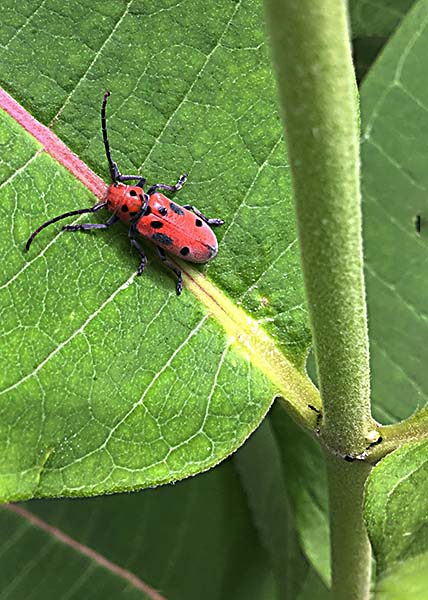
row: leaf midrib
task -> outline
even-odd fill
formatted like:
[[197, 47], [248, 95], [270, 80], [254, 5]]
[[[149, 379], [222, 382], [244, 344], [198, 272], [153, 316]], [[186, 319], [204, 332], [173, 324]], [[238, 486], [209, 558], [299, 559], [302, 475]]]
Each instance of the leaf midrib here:
[[21, 506], [9, 504], [4, 506], [4, 510], [7, 510], [21, 517], [27, 525], [35, 527], [49, 535], [52, 538], [67, 546], [76, 552], [88, 558], [97, 565], [106, 569], [114, 575], [123, 579], [134, 588], [143, 591], [151, 600], [165, 600], [164, 596], [147, 584], [132, 572], [111, 561], [92, 548], [83, 544], [56, 527], [48, 523]]

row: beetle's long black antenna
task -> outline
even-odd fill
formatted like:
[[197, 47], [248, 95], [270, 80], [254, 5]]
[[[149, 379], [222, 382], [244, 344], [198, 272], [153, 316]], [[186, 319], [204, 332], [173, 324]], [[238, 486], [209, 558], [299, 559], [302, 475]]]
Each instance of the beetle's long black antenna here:
[[113, 183], [116, 183], [118, 175], [118, 169], [116, 164], [113, 160], [111, 154], [107, 131], [106, 118], [106, 108], [108, 97], [110, 96], [110, 92], [107, 90], [104, 94], [101, 111], [101, 122], [103, 139], [106, 153], [107, 160], [108, 160], [111, 177]]
[[93, 213], [105, 207], [107, 203], [105, 202], [101, 202], [96, 204], [90, 208], [80, 209], [72, 211], [67, 212], [56, 217], [44, 223], [35, 230], [28, 239], [25, 247], [28, 252], [31, 244], [34, 239], [43, 229], [52, 224], [56, 222], [65, 218], [82, 214], [89, 213]]

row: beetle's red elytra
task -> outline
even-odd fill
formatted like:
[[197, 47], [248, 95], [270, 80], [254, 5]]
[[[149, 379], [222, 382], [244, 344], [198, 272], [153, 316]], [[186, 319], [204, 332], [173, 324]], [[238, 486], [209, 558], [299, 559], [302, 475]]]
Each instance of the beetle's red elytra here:
[[[140, 264], [136, 275], [143, 273], [147, 260], [143, 250], [136, 238], [137, 233], [154, 243], [164, 264], [172, 270], [177, 277], [176, 291], [179, 296], [182, 290], [182, 277], [180, 269], [167, 258], [165, 252], [195, 263], [206, 263], [216, 256], [218, 249], [217, 239], [211, 227], [223, 224], [224, 220], [208, 218], [192, 205], [178, 205], [159, 191], [178, 192], [186, 182], [187, 174], [181, 175], [174, 186], [160, 183], [152, 185], [145, 193], [144, 188], [146, 179], [140, 175], [122, 175], [112, 158], [108, 139], [106, 121], [106, 107], [110, 92], [106, 91], [103, 98], [101, 113], [102, 134], [112, 182], [108, 188], [104, 200], [89, 208], [74, 210], [55, 217], [39, 226], [30, 236], [25, 244], [27, 251], [33, 240], [45, 227], [62, 219], [86, 213], [93, 213], [105, 208], [113, 214], [105, 223], [89, 223], [63, 226], [64, 231], [87, 231], [107, 228], [120, 220], [129, 226], [129, 240], [140, 256]], [[136, 185], [127, 185], [133, 181], [137, 181]]]

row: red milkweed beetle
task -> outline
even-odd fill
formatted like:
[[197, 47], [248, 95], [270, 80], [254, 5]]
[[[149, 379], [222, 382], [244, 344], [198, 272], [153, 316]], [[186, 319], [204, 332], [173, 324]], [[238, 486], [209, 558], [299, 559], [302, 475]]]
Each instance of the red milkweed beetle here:
[[[114, 214], [104, 223], [89, 223], [63, 226], [64, 231], [87, 231], [107, 228], [120, 220], [129, 225], [129, 238], [132, 245], [138, 252], [141, 258], [137, 273], [142, 276], [147, 260], [143, 250], [135, 238], [137, 233], [150, 240], [156, 245], [161, 259], [177, 276], [176, 292], [180, 295], [182, 288], [182, 278], [180, 269], [166, 258], [165, 251], [194, 263], [206, 263], [216, 256], [218, 249], [217, 239], [210, 227], [223, 224], [224, 220], [207, 218], [196, 207], [189, 205], [177, 205], [157, 190], [175, 192], [182, 188], [187, 178], [187, 174], [181, 175], [174, 186], [160, 183], [153, 185], [144, 193], [145, 178], [139, 175], [122, 175], [112, 158], [108, 139], [106, 121], [106, 106], [110, 92], [106, 91], [103, 98], [101, 113], [102, 134], [112, 182], [108, 188], [104, 200], [89, 208], [70, 211], [60, 215], [42, 224], [31, 234], [26, 243], [27, 251], [35, 237], [47, 226], [65, 218], [86, 213], [94, 213], [105, 207]], [[136, 180], [136, 185], [127, 185], [126, 182]]]

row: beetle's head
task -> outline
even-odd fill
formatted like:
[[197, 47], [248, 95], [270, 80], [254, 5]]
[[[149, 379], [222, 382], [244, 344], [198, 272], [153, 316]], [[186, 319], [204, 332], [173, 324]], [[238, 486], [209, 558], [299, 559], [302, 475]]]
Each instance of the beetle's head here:
[[131, 220], [145, 211], [148, 203], [148, 197], [141, 187], [125, 185], [120, 183], [115, 183], [109, 186], [105, 198], [108, 210], [117, 214], [121, 219], [126, 221]]

